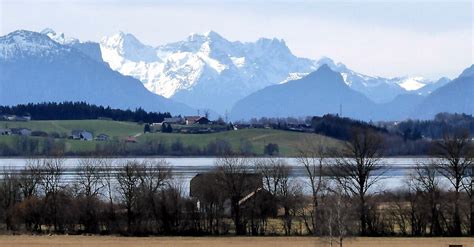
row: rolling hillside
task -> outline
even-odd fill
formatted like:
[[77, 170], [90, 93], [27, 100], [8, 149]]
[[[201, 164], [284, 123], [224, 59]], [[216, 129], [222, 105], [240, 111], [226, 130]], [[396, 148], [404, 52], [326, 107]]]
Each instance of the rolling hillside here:
[[[307, 139], [313, 142], [319, 142], [328, 147], [335, 148], [339, 146], [342, 142], [335, 139], [316, 134], [295, 132], [270, 129], [245, 129], [233, 131], [227, 131], [216, 133], [202, 134], [156, 133], [149, 133], [143, 134], [143, 125], [131, 122], [125, 122], [101, 120], [56, 120], [52, 121], [9, 122], [5, 121], [0, 122], [0, 128], [28, 128], [34, 131], [36, 130], [50, 133], [55, 132], [65, 136], [75, 129], [83, 129], [92, 132], [94, 136], [101, 133], [105, 133], [111, 137], [110, 141], [106, 142], [73, 140], [61, 138], [54, 140], [65, 142], [65, 151], [69, 153], [94, 152], [99, 145], [112, 145], [129, 136], [138, 136], [137, 143], [129, 143], [125, 146], [133, 150], [145, 148], [158, 142], [163, 143], [169, 146], [178, 140], [186, 147], [190, 147], [205, 148], [210, 143], [217, 140], [224, 140], [228, 142], [234, 151], [238, 151], [243, 142], [249, 144], [253, 152], [258, 155], [263, 154], [264, 146], [269, 143], [276, 143], [279, 147], [280, 155], [285, 156], [296, 156], [298, 147]], [[20, 136], [0, 136], [0, 144], [4, 144], [14, 148], [17, 144]], [[38, 140], [44, 140], [47, 138], [41, 137], [27, 137]]]
[[125, 137], [130, 135], [134, 135], [143, 131], [143, 126], [133, 122], [108, 121], [106, 120], [53, 120], [49, 121], [40, 121], [18, 122], [12, 122], [0, 121], [0, 128], [28, 128], [34, 131], [43, 131], [48, 133], [55, 132], [59, 134], [70, 134], [72, 130], [80, 129], [90, 131], [95, 135], [103, 133], [108, 135], [111, 137]]
[[226, 140], [231, 144], [233, 149], [238, 149], [241, 141], [247, 140], [253, 145], [253, 151], [257, 154], [263, 154], [264, 146], [269, 143], [275, 143], [279, 145], [280, 155], [287, 156], [294, 156], [297, 154], [299, 145], [303, 144], [306, 139], [315, 142], [320, 142], [325, 146], [334, 148], [340, 145], [342, 141], [320, 135], [315, 134], [294, 132], [270, 129], [241, 129], [243, 130], [221, 132], [209, 134], [188, 134], [148, 133], [139, 137], [139, 141], [158, 140], [168, 143], [172, 143], [178, 139], [185, 145], [192, 145], [202, 147], [207, 146], [211, 141], [220, 140]]

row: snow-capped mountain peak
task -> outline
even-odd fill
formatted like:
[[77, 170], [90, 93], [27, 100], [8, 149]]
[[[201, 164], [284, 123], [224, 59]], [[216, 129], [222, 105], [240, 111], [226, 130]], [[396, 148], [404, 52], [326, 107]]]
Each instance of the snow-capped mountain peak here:
[[212, 30], [210, 30], [206, 32], [201, 34], [202, 33], [192, 33], [187, 37], [187, 41], [191, 42], [195, 41], [196, 42], [200, 42], [211, 41], [226, 40], [221, 35], [216, 32]]
[[213, 41], [227, 41], [228, 43], [228, 40], [227, 40], [218, 33], [212, 30], [210, 30], [206, 32], [201, 36], [205, 36], [208, 40]]
[[0, 37], [0, 58], [7, 59], [13, 59], [20, 58], [31, 55], [36, 55], [47, 56], [52, 54], [57, 53], [62, 50], [67, 50], [68, 48], [62, 46], [45, 35], [40, 33], [33, 32], [24, 30], [19, 30], [8, 34], [8, 35]]
[[[198, 107], [215, 108], [221, 107], [218, 111], [228, 109], [239, 98], [264, 87], [275, 84], [287, 78], [290, 73], [297, 72], [309, 73], [315, 69], [311, 60], [295, 57], [288, 48], [283, 40], [262, 38], [254, 42], [229, 41], [213, 30], [202, 34], [190, 34], [185, 40], [155, 47], [143, 44], [134, 37], [129, 37], [125, 34], [121, 33], [108, 37], [104, 37], [101, 42], [101, 48], [103, 60], [109, 63], [112, 69], [116, 70], [123, 74], [132, 76], [142, 81], [149, 90], [166, 97], [172, 97], [182, 102], [194, 105], [201, 103]], [[209, 95], [218, 95], [216, 97], [226, 97], [218, 105], [206, 103], [210, 100]], [[203, 98], [192, 96], [181, 96], [189, 94], [198, 94], [207, 95]], [[131, 57], [127, 50], [134, 53], [137, 57]], [[228, 92], [232, 95], [225, 96], [222, 92]]]
[[145, 89], [140, 81], [127, 76], [123, 76], [112, 70], [101, 61], [98, 61], [87, 53], [99, 48], [98, 44], [86, 43], [77, 43], [69, 45], [63, 45], [53, 40], [46, 34], [35, 32], [19, 30], [0, 37], [0, 105], [11, 105], [44, 102], [78, 101], [124, 109], [134, 109], [139, 107], [152, 111], [167, 111], [176, 114], [189, 114], [196, 111], [186, 106], [169, 100], [154, 94]]
[[[121, 31], [109, 37], [103, 37], [100, 42], [102, 48], [103, 46], [108, 51], [115, 51], [115, 57], [120, 57], [127, 60], [135, 62], [152, 62], [159, 61], [159, 59], [154, 48], [150, 46], [145, 45], [138, 40], [134, 35]], [[104, 56], [108, 56], [108, 54]]]
[[59, 43], [60, 44], [67, 45], [77, 43], [79, 42], [79, 40], [74, 38], [68, 37], [66, 37], [64, 33], [56, 33], [53, 29], [49, 28], [45, 28], [39, 33], [46, 35], [53, 40]]
[[[345, 83], [351, 88], [364, 94], [376, 103], [383, 103], [391, 101], [398, 95], [422, 88], [428, 82], [421, 78], [388, 78], [368, 76], [351, 70], [345, 65], [341, 63], [337, 63], [328, 57], [323, 57], [318, 60], [312, 60], [294, 56], [283, 39], [273, 38], [261, 38], [253, 42], [230, 41], [213, 30], [202, 34], [192, 33], [183, 40], [154, 47], [144, 44], [131, 34], [119, 33], [109, 37], [104, 37], [100, 43], [103, 60], [109, 63], [111, 68], [123, 74], [132, 76], [143, 82], [146, 88], [155, 93], [166, 97], [173, 98], [184, 103], [202, 108], [210, 108], [222, 112], [229, 109], [236, 100], [251, 93], [270, 85], [281, 84], [291, 80], [298, 79], [314, 71], [325, 64], [331, 69], [340, 73]], [[215, 99], [209, 98], [211, 94]]]

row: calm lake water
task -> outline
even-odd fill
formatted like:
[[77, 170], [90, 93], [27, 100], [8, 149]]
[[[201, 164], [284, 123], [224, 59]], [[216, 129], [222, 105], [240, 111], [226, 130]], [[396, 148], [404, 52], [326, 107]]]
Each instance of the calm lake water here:
[[[209, 171], [215, 168], [215, 164], [216, 158], [205, 157], [177, 158], [145, 158], [138, 157], [134, 158], [116, 158], [108, 159], [116, 166], [120, 166], [131, 160], [141, 161], [148, 160], [166, 160], [172, 168], [174, 177], [183, 182], [183, 184], [188, 184], [190, 179], [197, 174], [200, 173]], [[384, 158], [381, 162], [388, 168], [384, 175], [384, 179], [379, 183], [383, 188], [390, 189], [397, 188], [405, 184], [405, 180], [416, 164], [427, 159], [425, 158]], [[21, 170], [27, 163], [27, 159], [23, 158], [0, 158], [0, 170]], [[284, 158], [289, 165], [293, 167], [293, 177], [299, 179], [304, 182], [305, 178], [304, 175], [305, 175], [303, 167], [299, 164], [295, 158]], [[66, 172], [66, 176], [71, 177], [71, 175], [68, 175], [68, 171], [73, 171], [80, 162], [81, 158], [64, 158], [64, 165]]]

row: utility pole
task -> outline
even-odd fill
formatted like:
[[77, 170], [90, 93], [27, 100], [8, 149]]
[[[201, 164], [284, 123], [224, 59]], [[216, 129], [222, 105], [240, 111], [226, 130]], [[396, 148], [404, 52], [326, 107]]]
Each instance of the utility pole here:
[[339, 115], [339, 117], [343, 118], [342, 117], [342, 104], [340, 104]]

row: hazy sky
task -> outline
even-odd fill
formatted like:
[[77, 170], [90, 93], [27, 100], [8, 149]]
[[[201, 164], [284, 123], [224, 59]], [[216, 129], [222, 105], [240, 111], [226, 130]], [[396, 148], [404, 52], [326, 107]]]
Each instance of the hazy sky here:
[[0, 0], [0, 34], [4, 35], [16, 29], [39, 31], [47, 27], [82, 40], [99, 41], [101, 37], [120, 31], [132, 33], [144, 43], [154, 46], [184, 39], [191, 33], [202, 33], [212, 29], [229, 40], [254, 41], [260, 37], [283, 38], [295, 55], [309, 58], [330, 57], [354, 70], [365, 74], [391, 77], [407, 75], [413, 76], [418, 75], [433, 78], [444, 76], [455, 77], [465, 68], [473, 63], [473, 18], [474, 12], [473, 1], [419, 1], [415, 2], [406, 0], [390, 1], [299, 1], [290, 0], [270, 1], [259, 0], [247, 1], [198, 1], [108, 0], [102, 1], [94, 0]]

